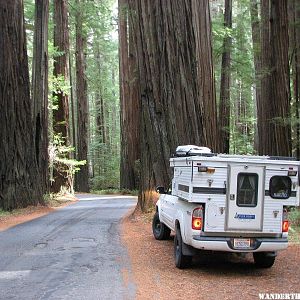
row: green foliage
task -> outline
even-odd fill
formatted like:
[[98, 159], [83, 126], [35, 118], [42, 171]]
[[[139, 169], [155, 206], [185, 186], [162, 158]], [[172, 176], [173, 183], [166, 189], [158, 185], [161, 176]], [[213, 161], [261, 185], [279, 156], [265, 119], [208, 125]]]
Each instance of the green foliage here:
[[224, 128], [230, 132], [230, 152], [238, 154], [254, 154], [254, 142], [256, 123], [254, 93], [255, 81], [254, 75], [255, 73], [253, 61], [253, 52], [251, 22], [248, 0], [243, 0], [239, 1], [233, 1], [233, 20], [232, 29], [225, 29], [223, 11], [214, 14], [212, 20], [213, 48], [213, 56], [216, 82], [217, 100], [219, 100], [221, 71], [221, 63], [223, 51], [223, 39], [226, 37], [232, 37], [231, 58], [230, 110], [230, 128]]
[[64, 138], [60, 135], [54, 135], [53, 140], [49, 146], [49, 157], [50, 179], [51, 181], [55, 181], [53, 175], [55, 170], [62, 175], [66, 176], [68, 178], [69, 188], [69, 192], [74, 193], [73, 187], [74, 185], [74, 176], [76, 172], [80, 170], [80, 166], [85, 165], [87, 161], [78, 161], [74, 159], [69, 158], [71, 153], [74, 152], [74, 148], [65, 145]]
[[89, 159], [92, 163], [93, 169], [93, 176], [91, 183], [93, 189], [105, 189], [110, 187], [119, 188], [119, 175], [120, 155], [119, 92], [118, 65], [118, 50], [117, 27], [116, 17], [113, 10], [114, 1], [109, 1], [94, 1], [85, 6], [86, 13], [89, 17], [85, 23], [85, 29], [89, 42], [87, 53], [87, 75], [89, 100], [90, 136]]
[[95, 194], [104, 195], [125, 195], [138, 196], [138, 192], [137, 190], [119, 189], [105, 189], [101, 190], [95, 190], [91, 191]]
[[289, 213], [289, 221], [290, 221], [292, 226], [299, 226], [300, 228], [300, 210], [297, 206], [297, 208], [293, 207], [293, 209], [292, 207]]
[[289, 213], [290, 228], [289, 231], [289, 240], [292, 242], [300, 244], [300, 210], [297, 206], [297, 208], [291, 208], [291, 210]]
[[11, 212], [9, 211], [5, 211], [7, 210], [0, 209], [0, 218], [3, 217], [11, 215]]
[[66, 193], [51, 193], [44, 195], [44, 202], [46, 206], [51, 207], [59, 207], [68, 202], [76, 200], [76, 198], [72, 195], [66, 195]]
[[[53, 45], [54, 26], [53, 21], [53, 2], [50, 2], [48, 56], [49, 71], [48, 75], [49, 85], [49, 117], [50, 163], [51, 175], [55, 168], [60, 172], [66, 170], [70, 177], [70, 187], [73, 183], [74, 174], [83, 162], [79, 162], [69, 158], [75, 155], [75, 147], [73, 138], [73, 148], [63, 146], [63, 137], [53, 135], [52, 112], [58, 109], [56, 94], [61, 93], [71, 96], [71, 88], [75, 96], [76, 74], [75, 70], [76, 15], [80, 12], [83, 22], [83, 32], [87, 39], [87, 47], [86, 51], [87, 67], [86, 73], [88, 88], [90, 125], [90, 137], [88, 158], [93, 171], [91, 182], [96, 188], [119, 187], [120, 143], [119, 102], [118, 57], [117, 12], [117, 0], [102, 0], [87, 1], [78, 3], [74, 0], [68, 1], [69, 9], [70, 51], [70, 74], [73, 80], [72, 85], [61, 76], [55, 77], [52, 72], [55, 59], [63, 54]], [[27, 33], [27, 43], [30, 71], [32, 70], [32, 62], [35, 4], [34, 0], [25, 0], [24, 5], [26, 29]], [[96, 121], [102, 111], [103, 116], [102, 125], [102, 134], [97, 126]], [[74, 96], [75, 117], [75, 132], [77, 119], [76, 106], [76, 98]], [[103, 100], [103, 107], [100, 107], [99, 98]], [[73, 128], [70, 121], [71, 133]]]
[[45, 194], [43, 197], [44, 203], [47, 205], [55, 201], [56, 201], [57, 197], [57, 194], [53, 193], [47, 193], [49, 194]]
[[[102, 149], [108, 147], [102, 147], [100, 146], [96, 151], [93, 157], [94, 165], [94, 172], [95, 176], [91, 180], [91, 185], [93, 189], [98, 190], [112, 188], [119, 188], [119, 156], [113, 157], [110, 152], [105, 153]], [[97, 155], [99, 148], [101, 151]]]
[[50, 76], [49, 77], [49, 87], [50, 91], [49, 96], [49, 105], [52, 105], [52, 110], [58, 110], [58, 100], [56, 95], [59, 93], [63, 94], [64, 95], [69, 95], [70, 91], [70, 87], [66, 81], [65, 80], [64, 76], [58, 75], [60, 76], [56, 76], [52, 75]]
[[[55, 76], [53, 72], [54, 67], [53, 69], [55, 59], [60, 56], [64, 54], [60, 50], [59, 52], [56, 46], [55, 48], [52, 41], [48, 43], [49, 70], [48, 75], [49, 100], [49, 108], [52, 112], [52, 110], [56, 110], [58, 109], [57, 102], [57, 96], [55, 96], [59, 93], [62, 93], [64, 95], [70, 95], [70, 82], [66, 82], [64, 76], [60, 75], [59, 76]], [[52, 128], [52, 124], [50, 124], [49, 128]]]

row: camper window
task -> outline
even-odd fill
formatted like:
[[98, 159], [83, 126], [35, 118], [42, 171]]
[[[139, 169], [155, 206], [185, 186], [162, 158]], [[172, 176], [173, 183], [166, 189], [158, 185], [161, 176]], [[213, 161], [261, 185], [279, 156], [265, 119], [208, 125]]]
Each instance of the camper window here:
[[242, 207], [256, 207], [257, 205], [258, 182], [258, 174], [250, 173], [240, 173], [238, 174], [237, 183], [237, 206]]
[[269, 188], [270, 192], [270, 196], [275, 199], [287, 199], [290, 197], [291, 193], [291, 187], [292, 183], [290, 178], [287, 176], [273, 176], [270, 180], [270, 186]]

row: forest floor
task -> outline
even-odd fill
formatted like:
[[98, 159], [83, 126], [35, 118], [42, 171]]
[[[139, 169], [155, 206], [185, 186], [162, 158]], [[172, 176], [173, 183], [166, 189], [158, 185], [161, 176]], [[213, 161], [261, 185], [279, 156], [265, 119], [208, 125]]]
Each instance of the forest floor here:
[[65, 196], [60, 196], [50, 200], [45, 206], [40, 205], [36, 206], [30, 206], [26, 208], [13, 210], [12, 212], [6, 212], [0, 211], [0, 231], [3, 231], [9, 228], [28, 221], [41, 217], [54, 211], [57, 209], [64, 207], [78, 201], [77, 198], [71, 195], [63, 195]]
[[255, 269], [252, 256], [240, 257], [234, 254], [214, 253], [204, 253], [194, 259], [193, 264], [189, 269], [181, 270], [175, 268], [173, 254], [173, 237], [165, 241], [158, 241], [153, 238], [151, 224], [153, 214], [144, 215], [140, 213], [136, 213], [123, 221], [122, 228], [122, 238], [131, 258], [132, 280], [136, 285], [136, 299], [253, 299], [259, 299], [259, 293], [300, 293], [300, 270], [299, 266], [300, 258], [300, 244], [291, 242], [287, 250], [278, 254], [274, 266], [269, 269]]

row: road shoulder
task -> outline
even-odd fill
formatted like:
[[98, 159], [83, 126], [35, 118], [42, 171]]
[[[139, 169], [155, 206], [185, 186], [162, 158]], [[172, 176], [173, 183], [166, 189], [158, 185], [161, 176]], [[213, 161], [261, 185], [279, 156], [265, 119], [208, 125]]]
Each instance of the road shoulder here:
[[59, 197], [53, 206], [53, 203], [47, 206], [37, 205], [39, 206], [30, 206], [26, 208], [18, 209], [11, 212], [4, 213], [0, 214], [0, 232], [8, 229], [15, 226], [32, 220], [46, 215], [50, 213], [59, 209], [77, 202], [78, 200], [75, 196], [66, 195], [65, 196]]

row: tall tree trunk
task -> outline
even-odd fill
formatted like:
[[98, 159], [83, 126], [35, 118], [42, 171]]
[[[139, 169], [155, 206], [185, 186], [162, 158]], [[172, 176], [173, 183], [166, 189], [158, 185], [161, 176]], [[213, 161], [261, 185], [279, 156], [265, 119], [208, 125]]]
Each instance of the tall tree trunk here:
[[81, 161], [85, 159], [86, 164], [81, 167], [79, 172], [76, 175], [76, 185], [77, 191], [84, 192], [89, 192], [89, 186], [88, 181], [89, 177], [88, 170], [88, 160], [87, 156], [88, 152], [88, 103], [87, 92], [86, 69], [86, 59], [85, 55], [86, 47], [86, 36], [83, 30], [83, 26], [84, 16], [83, 14], [85, 2], [84, 0], [76, 0], [76, 7], [77, 11], [76, 16], [76, 83], [77, 105], [77, 159]]
[[269, 100], [271, 97], [271, 82], [270, 78], [271, 76], [270, 72], [271, 72], [270, 58], [271, 54], [270, 35], [270, 26], [269, 19], [270, 1], [268, 0], [261, 0], [261, 74], [261, 86], [263, 87], [261, 91], [261, 103], [258, 107], [258, 116], [259, 152], [262, 155], [267, 154], [270, 147], [268, 137], [268, 132], [270, 132], [270, 121], [271, 117], [270, 108], [268, 105]]
[[30, 204], [36, 204], [43, 200], [42, 190], [36, 180], [40, 175], [36, 160], [36, 152], [33, 133], [34, 129], [32, 118], [32, 107], [30, 97], [29, 76], [25, 29], [24, 25], [23, 4], [23, 0], [14, 0], [6, 1], [2, 0], [0, 3], [0, 50], [0, 92], [0, 168], [0, 208], [7, 210], [19, 207], [24, 207]]
[[39, 178], [42, 191], [46, 193], [48, 189], [49, 183], [48, 156], [48, 146], [49, 142], [48, 137], [48, 27], [49, 5], [49, 1], [35, 0], [35, 29], [34, 36], [33, 59], [32, 86], [33, 108], [33, 117], [35, 141], [35, 153], [40, 175]]
[[287, 0], [278, 1], [274, 0], [267, 1], [261, 0], [263, 29], [262, 32], [262, 70], [264, 73], [262, 80], [262, 85], [264, 88], [262, 92], [263, 111], [265, 112], [263, 115], [266, 120], [264, 130], [263, 138], [260, 138], [260, 142], [263, 143], [263, 152], [259, 154], [291, 156], [291, 135], [289, 122], [290, 114], [290, 101], [289, 78], [288, 51], [288, 29], [287, 6]]
[[257, 0], [250, 0], [251, 27], [252, 31], [253, 55], [254, 59], [255, 77], [255, 100], [257, 123], [255, 136], [254, 147], [258, 153], [262, 153], [263, 151], [262, 149], [263, 141], [259, 141], [259, 137], [263, 138], [262, 137], [263, 131], [263, 121], [264, 117], [262, 114], [263, 112], [261, 96], [261, 85], [260, 81], [261, 75], [261, 53], [260, 49], [261, 39], [261, 34], [259, 17], [258, 6]]
[[[99, 134], [101, 143], [105, 144], [106, 142], [106, 133], [105, 126], [106, 128], [105, 121], [104, 110], [105, 110], [103, 97], [102, 94], [103, 90], [102, 92], [101, 82], [99, 81], [97, 88], [95, 104], [96, 108], [96, 122], [97, 134]], [[98, 70], [98, 75], [101, 76], [101, 61], [100, 52], [99, 41], [97, 40], [101, 39], [97, 36], [96, 35], [96, 39], [94, 42], [95, 46], [94, 53], [96, 59], [96, 63]]]
[[300, 2], [299, 0], [295, 0], [295, 25], [296, 23], [295, 32], [295, 47], [296, 45], [295, 54], [295, 76], [296, 74], [295, 81], [295, 113], [296, 121], [297, 121], [295, 138], [296, 142], [296, 156], [300, 161]]
[[[219, 114], [220, 132], [220, 149], [222, 153], [229, 153], [230, 139], [230, 88], [231, 72], [230, 68], [231, 62], [231, 51], [232, 41], [231, 36], [227, 34], [224, 38], [223, 45], [222, 63], [221, 72], [220, 98]], [[224, 26], [225, 29], [232, 29], [232, 0], [225, 0]]]
[[[55, 26], [54, 31], [54, 45], [62, 54], [54, 59], [54, 76], [62, 76], [67, 84], [69, 80], [69, 41], [68, 18], [68, 5], [67, 0], [54, 0], [54, 22]], [[54, 133], [60, 135], [64, 140], [64, 145], [69, 145], [69, 99], [67, 94], [63, 93], [63, 91], [59, 91], [54, 95], [57, 99], [58, 109], [53, 111], [53, 119]], [[65, 172], [59, 172], [55, 171], [54, 176], [55, 180], [52, 185], [52, 192], [59, 192], [62, 186], [69, 187], [68, 176]]]
[[120, 188], [126, 188], [131, 189], [133, 185], [133, 180], [134, 178], [129, 165], [129, 153], [128, 149], [129, 145], [129, 136], [128, 115], [129, 105], [125, 105], [129, 102], [129, 81], [128, 77], [129, 73], [128, 40], [128, 13], [129, 9], [127, 0], [118, 0], [119, 36], [119, 70], [120, 86], [120, 116], [121, 138], [121, 146], [120, 169]]
[[[288, 38], [288, 26], [287, 3], [288, 0], [282, 1], [271, 0], [271, 16], [270, 20], [271, 24], [271, 42], [272, 48], [271, 65], [276, 68], [272, 75], [272, 83], [273, 99], [276, 101], [271, 101], [272, 107], [272, 118], [276, 123], [272, 122], [271, 134], [272, 140], [272, 149], [274, 155], [292, 156], [291, 146], [290, 107], [289, 63], [288, 56], [289, 47]], [[276, 118], [280, 118], [280, 122], [276, 122]], [[274, 150], [274, 144], [276, 147]]]
[[[103, 162], [105, 154], [106, 134], [106, 126], [105, 113], [104, 115], [105, 110], [105, 106], [103, 96], [103, 89], [101, 84], [101, 80], [98, 81], [97, 90], [95, 96], [96, 126], [95, 132], [97, 137], [98, 143], [97, 149], [95, 155], [97, 158], [97, 170], [98, 176], [103, 176], [105, 173], [105, 165]], [[99, 41], [101, 39], [95, 31], [94, 50], [95, 62], [96, 64], [99, 78], [101, 78], [101, 74], [102, 70], [101, 61], [100, 48]]]
[[[71, 111], [72, 129], [70, 132], [70, 136], [71, 136], [70, 140], [72, 145], [76, 150], [77, 148], [76, 138], [76, 134], [75, 110], [75, 106], [74, 87], [74, 82], [72, 73], [73, 69], [71, 55], [69, 55], [69, 62], [70, 80], [70, 99]], [[72, 158], [74, 158], [76, 157], [76, 153], [73, 152], [72, 154]]]
[[140, 83], [142, 120], [141, 125], [141, 179], [139, 201], [140, 207], [144, 210], [151, 205], [155, 185], [169, 186], [171, 175], [169, 164], [169, 158], [179, 144], [188, 144], [205, 145], [218, 152], [218, 131], [216, 119], [216, 107], [212, 60], [211, 35], [209, 4], [208, 0], [169, 0], [163, 1], [141, 0], [134, 0], [137, 20], [135, 26], [137, 55]]
[[290, 40], [289, 38], [290, 52], [290, 61], [292, 73], [293, 101], [293, 115], [296, 120], [293, 132], [293, 138], [296, 158], [300, 159], [300, 123], [299, 119], [300, 105], [300, 52], [300, 28], [299, 24], [300, 20], [300, 0], [289, 0], [289, 32]]
[[137, 189], [138, 179], [139, 175], [135, 168], [136, 162], [139, 158], [139, 124], [140, 108], [137, 87], [137, 80], [136, 59], [134, 51], [133, 38], [133, 27], [130, 23], [129, 20], [131, 12], [127, 0], [119, 0], [119, 46], [120, 68], [120, 94], [121, 114], [120, 118], [121, 134], [121, 152], [120, 175], [120, 184], [121, 188], [130, 189]]
[[138, 83], [139, 85], [139, 72], [137, 66], [137, 58], [135, 48], [135, 39], [134, 27], [133, 22], [136, 22], [135, 18], [132, 15], [133, 10], [129, 6], [130, 12], [129, 31], [129, 74], [128, 78], [129, 82], [129, 98], [130, 102], [127, 105], [130, 123], [130, 129], [129, 154], [130, 167], [133, 169], [134, 182], [133, 189], [138, 189], [140, 181], [140, 156], [141, 158], [140, 149], [140, 134], [141, 112], [140, 93]]

